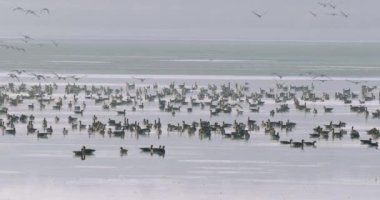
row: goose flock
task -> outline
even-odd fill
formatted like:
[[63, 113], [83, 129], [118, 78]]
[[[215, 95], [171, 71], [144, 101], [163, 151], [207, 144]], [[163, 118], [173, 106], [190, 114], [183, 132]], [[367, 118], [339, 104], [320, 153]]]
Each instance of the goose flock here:
[[[163, 133], [175, 133], [193, 135], [198, 135], [200, 139], [210, 139], [215, 136], [233, 140], [251, 141], [251, 135], [262, 134], [268, 135], [268, 139], [278, 141], [278, 145], [288, 145], [293, 148], [315, 147], [325, 141], [334, 140], [340, 140], [348, 135], [351, 140], [358, 140], [357, 144], [377, 148], [380, 132], [377, 127], [369, 127], [365, 130], [356, 130], [353, 124], [349, 125], [345, 122], [339, 120], [326, 122], [326, 124], [314, 124], [303, 136], [302, 140], [297, 141], [292, 136], [292, 132], [301, 121], [291, 121], [292, 113], [303, 113], [314, 116], [321, 115], [334, 115], [334, 107], [329, 104], [330, 101], [338, 101], [342, 105], [346, 106], [348, 112], [355, 116], [362, 116], [367, 120], [370, 116], [374, 119], [380, 118], [380, 109], [371, 110], [365, 105], [369, 102], [375, 102], [379, 99], [376, 86], [362, 85], [359, 92], [350, 88], [337, 91], [333, 94], [324, 92], [319, 95], [314, 91], [314, 85], [295, 85], [276, 82], [275, 87], [266, 89], [251, 87], [248, 82], [242, 84], [228, 82], [218, 85], [211, 83], [201, 86], [195, 82], [191, 85], [171, 83], [167, 85], [161, 85], [155, 82], [137, 84], [132, 82], [135, 76], [121, 86], [99, 86], [76, 82], [88, 77], [75, 75], [43, 74], [16, 70], [9, 73], [9, 79], [14, 81], [0, 86], [0, 125], [3, 135], [25, 135], [42, 139], [48, 139], [54, 135], [60, 133], [64, 135], [86, 132], [90, 137], [98, 135], [124, 139], [127, 133], [133, 135], [137, 138], [155, 136], [159, 138]], [[140, 151], [161, 155], [165, 154], [165, 145], [154, 149], [152, 144], [150, 147], [142, 147]], [[49, 109], [54, 115], [43, 116], [36, 119], [35, 114]], [[176, 114], [186, 113], [191, 121], [177, 120]], [[145, 118], [141, 120], [136, 119], [133, 114], [138, 112], [147, 113]], [[207, 118], [200, 119], [196, 117], [198, 112], [209, 113]], [[154, 119], [149, 117], [149, 112], [159, 112], [158, 118]], [[98, 109], [102, 112], [99, 116], [93, 113], [93, 109]], [[277, 120], [276, 116], [288, 117], [288, 120]], [[119, 151], [124, 155], [128, 150], [122, 147]], [[74, 155], [83, 155], [83, 151], [75, 151]], [[262, 115], [267, 116], [267, 120], [258, 120]], [[167, 118], [163, 124], [160, 116]], [[24, 80], [33, 82], [25, 85]], [[24, 112], [16, 111], [24, 107]], [[352, 102], [359, 102], [358, 106]]]

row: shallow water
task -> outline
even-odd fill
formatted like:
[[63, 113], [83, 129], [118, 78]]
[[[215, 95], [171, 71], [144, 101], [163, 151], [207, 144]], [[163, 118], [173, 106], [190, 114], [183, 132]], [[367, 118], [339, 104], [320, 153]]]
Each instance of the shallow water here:
[[[16, 125], [18, 131], [15, 136], [5, 134], [0, 136], [0, 199], [119, 199], [123, 198], [142, 199], [330, 199], [375, 199], [379, 196], [380, 172], [379, 150], [364, 146], [357, 140], [351, 140], [347, 134], [342, 140], [317, 140], [317, 148], [295, 149], [272, 140], [263, 131], [252, 132], [249, 141], [225, 139], [219, 134], [213, 134], [210, 139], [184, 133], [168, 132], [163, 127], [163, 133], [159, 138], [155, 130], [148, 136], [138, 138], [132, 133], [127, 133], [124, 139], [95, 134], [90, 137], [86, 131], [71, 130], [66, 118], [74, 113], [67, 108], [68, 101], [72, 99], [72, 95], [68, 95], [63, 111], [52, 111], [52, 104], [39, 111], [36, 100], [25, 100], [23, 104], [16, 107], [9, 106], [9, 113], [19, 115], [23, 113], [32, 114], [36, 117], [36, 127], [40, 129], [44, 116], [54, 129], [54, 134], [47, 139], [39, 139], [34, 135], [27, 135], [25, 125], [20, 123]], [[276, 81], [289, 85], [314, 85], [317, 96], [327, 91], [333, 100], [306, 104], [313, 108], [317, 108], [320, 112], [316, 115], [295, 110], [293, 102], [288, 102], [291, 109], [289, 113], [276, 114], [272, 121], [289, 120], [298, 124], [292, 132], [279, 131], [281, 140], [311, 140], [308, 135], [315, 126], [341, 121], [347, 122], [346, 131], [353, 126], [361, 133], [361, 139], [369, 138], [365, 131], [375, 127], [379, 129], [379, 120], [350, 112], [349, 106], [333, 99], [334, 92], [349, 88], [356, 93], [360, 92], [361, 84], [357, 85], [346, 81], [347, 79], [365, 81], [368, 86], [379, 86], [377, 67], [373, 67], [378, 61], [373, 59], [354, 69], [349, 67], [341, 70], [351, 70], [339, 75], [340, 68], [331, 70], [336, 74], [331, 81], [320, 82], [306, 76], [298, 76], [298, 70], [286, 71], [288, 62], [284, 62], [285, 72], [290, 74], [281, 80], [270, 75], [277, 66], [257, 74], [244, 74], [244, 69], [234, 76], [228, 74], [229, 70], [220, 72], [219, 76], [207, 75], [188, 75], [198, 73], [196, 69], [206, 66], [204, 70], [213, 70], [209, 62], [218, 69], [219, 64], [230, 66], [239, 65], [252, 62], [246, 57], [227, 56], [213, 60], [185, 55], [173, 55], [173, 46], [168, 45], [168, 54], [173, 56], [154, 56], [159, 47], [153, 48], [150, 55], [172, 66], [179, 64], [187, 70], [187, 64], [196, 66], [186, 75], [167, 75], [176, 74], [181, 71], [160, 71], [160, 75], [149, 73], [139, 74], [140, 69], [116, 67], [108, 71], [110, 75], [95, 72], [104, 71], [104, 65], [117, 62], [98, 57], [89, 60], [87, 55], [82, 59], [67, 60], [67, 51], [58, 48], [64, 58], [52, 60], [51, 55], [36, 51], [42, 55], [29, 55], [18, 62], [25, 64], [31, 62], [30, 70], [48, 74], [56, 66], [69, 66], [58, 71], [73, 74], [79, 72], [85, 76], [76, 84], [102, 85], [114, 88], [125, 88], [126, 82], [136, 82], [137, 86], [145, 86], [157, 83], [161, 86], [166, 86], [173, 82], [190, 86], [196, 83], [201, 87], [211, 83], [218, 85], [229, 83], [248, 84], [251, 91], [255, 92], [264, 89], [275, 88]], [[235, 112], [210, 117], [208, 109], [194, 108], [192, 113], [186, 113], [186, 106], [173, 117], [170, 113], [160, 111], [156, 103], [145, 103], [144, 109], [132, 112], [130, 106], [125, 106], [129, 122], [140, 121], [145, 118], [151, 121], [160, 118], [164, 126], [168, 123], [178, 123], [205, 120], [213, 122], [246, 122], [248, 117], [259, 122], [269, 119], [269, 111], [279, 106], [272, 100], [266, 100], [259, 113], [244, 112], [243, 116], [237, 116]], [[106, 112], [92, 101], [87, 101], [87, 106], [83, 116], [77, 115], [84, 124], [90, 124], [95, 113], [103, 123], [110, 119], [124, 120], [116, 114], [116, 110], [124, 110], [123, 106]], [[165, 157], [141, 153], [138, 148], [151, 145], [166, 145]], [[73, 156], [72, 151], [80, 149], [83, 145], [97, 150], [93, 156], [87, 156], [85, 160]], [[11, 79], [7, 78], [10, 68], [2, 68], [0, 85], [7, 84]], [[56, 82], [60, 88], [53, 97], [63, 96], [63, 87], [67, 82], [49, 79], [48, 83]], [[365, 103], [370, 112], [379, 108], [379, 99]], [[22, 81], [29, 85], [38, 83], [27, 75], [21, 75]], [[322, 113], [323, 105], [335, 107], [333, 113]], [[128, 147], [128, 155], [120, 156], [119, 146]], [[359, 70], [370, 68], [371, 76], [362, 76]], [[62, 133], [63, 127], [69, 128], [69, 134], [63, 137]], [[33, 102], [37, 107], [29, 111], [27, 105]], [[146, 81], [140, 82], [133, 77], [147, 77]], [[219, 56], [229, 52], [217, 52], [206, 50]], [[53, 121], [56, 115], [62, 119], [58, 124]], [[319, 60], [327, 59], [328, 64], [332, 61], [330, 57], [324, 57]], [[79, 102], [83, 101], [85, 95], [81, 94]], [[358, 101], [354, 100], [352, 105], [359, 105]], [[150, 59], [138, 57], [145, 62]], [[134, 49], [138, 47], [147, 48], [135, 44]], [[331, 69], [327, 67], [321, 69], [327, 71]], [[275, 47], [268, 46], [268, 51]], [[150, 66], [157, 66], [156, 62]], [[126, 74], [127, 69], [132, 71]], [[379, 91], [375, 90], [376, 97]], [[317, 68], [306, 68], [312, 70]]]

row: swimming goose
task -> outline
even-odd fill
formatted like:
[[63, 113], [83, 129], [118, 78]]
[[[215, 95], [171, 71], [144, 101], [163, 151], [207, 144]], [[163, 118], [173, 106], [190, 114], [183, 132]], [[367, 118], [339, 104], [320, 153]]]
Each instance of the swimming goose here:
[[97, 150], [93, 149], [87, 149], [84, 145], [80, 151], [73, 151], [73, 153], [77, 156], [91, 155]]
[[123, 154], [127, 154], [128, 150], [122, 147], [120, 147], [120, 154], [125, 155]]
[[327, 114], [328, 113], [332, 112], [333, 108], [328, 107], [324, 106], [324, 110]]
[[317, 141], [312, 141], [314, 142], [305, 142], [303, 143], [307, 146], [314, 146], [314, 148]]
[[367, 140], [360, 140], [361, 144], [370, 144], [372, 142], [372, 138], [371, 138]]
[[303, 148], [304, 144], [304, 140], [302, 138], [301, 142], [294, 142], [292, 143], [292, 147], [299, 148]]
[[124, 115], [125, 117], [126, 112], [125, 108], [123, 111], [117, 111], [117, 114], [120, 115]]
[[153, 152], [159, 155], [164, 155], [165, 153], [165, 146], [161, 146], [163, 147], [159, 146], [159, 148], [155, 148], [154, 147]]
[[375, 147], [377, 150], [378, 146], [378, 142], [371, 142], [367, 145], [369, 145], [369, 147]]
[[142, 152], [152, 152], [153, 150], [153, 145], [149, 146], [151, 147], [146, 147], [140, 148]]
[[287, 144], [285, 145], [289, 144], [292, 144], [292, 140], [293, 141], [291, 138], [289, 141], [280, 141], [280, 144]]

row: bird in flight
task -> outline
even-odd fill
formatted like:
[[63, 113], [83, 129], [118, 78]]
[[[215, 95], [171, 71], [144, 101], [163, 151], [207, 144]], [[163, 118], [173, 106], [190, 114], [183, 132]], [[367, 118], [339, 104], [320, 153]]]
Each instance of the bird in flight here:
[[259, 18], [261, 18], [268, 12], [261, 13], [261, 14], [254, 11], [252, 11], [253, 14]]
[[44, 76], [39, 74], [33, 73], [29, 74], [35, 77], [31, 78], [33, 79], [42, 80], [43, 79], [44, 80], [47, 78]]
[[10, 45], [5, 44], [1, 44], [0, 46], [6, 49], [9, 49], [10, 47]]
[[23, 48], [11, 45], [4, 44], [0, 44], [0, 47], [2, 47], [6, 49], [9, 49], [21, 52], [25, 52], [27, 51]]
[[52, 40], [51, 41], [56, 48], [59, 44], [55, 41], [53, 40]]
[[21, 35], [24, 37], [20, 40], [23, 41], [25, 43], [27, 43], [32, 40], [33, 40], [30, 36], [26, 35]]
[[28, 9], [29, 10], [25, 10], [25, 13], [26, 15], [30, 14], [36, 16], [38, 16], [35, 11]]
[[345, 80], [348, 82], [355, 83], [353, 84], [357, 85], [361, 83], [365, 83], [368, 81], [359, 81], [349, 80]]
[[141, 80], [139, 81], [143, 82], [149, 78], [144, 78], [132, 77], [134, 79]]
[[350, 17], [349, 16], [349, 14], [342, 11], [340, 11], [341, 15], [346, 18]]
[[66, 77], [65, 77], [54, 72], [53, 73], [58, 79], [59, 80], [66, 80]]
[[35, 43], [30, 45], [35, 46], [42, 47], [46, 45], [42, 43], [41, 43]]
[[31, 37], [27, 35], [23, 35], [24, 39], [27, 40], [32, 40], [32, 38]]
[[320, 74], [315, 76], [314, 75], [313, 79], [320, 78], [327, 78], [331, 80], [331, 77], [328, 76], [324, 74]]
[[332, 80], [322, 79], [317, 79], [319, 80], [315, 80], [323, 83], [327, 81], [331, 81]]
[[15, 50], [22, 52], [26, 53], [24, 52], [26, 52], [25, 48], [17, 47], [15, 47]]
[[313, 12], [314, 11], [309, 11], [309, 12], [313, 17], [317, 17], [317, 13]]
[[75, 75], [71, 75], [73, 76], [68, 76], [68, 78], [72, 78], [73, 80], [77, 81], [85, 77], [87, 76], [85, 76], [79, 77]]
[[335, 7], [337, 6], [332, 3], [332, 2], [330, 2], [326, 3], [326, 4], [333, 9], [337, 8]]
[[26, 12], [24, 11], [26, 10], [21, 7], [17, 7], [12, 10], [14, 11], [19, 11]]
[[40, 13], [44, 13], [45, 12], [50, 15], [50, 10], [48, 8], [44, 8], [40, 10]]
[[318, 3], [319, 5], [323, 7], [327, 7], [329, 5], [327, 3], [319, 2]]
[[27, 72], [24, 70], [11, 70], [14, 72], [20, 75], [21, 74]]
[[327, 15], [333, 16], [337, 16], [339, 14], [337, 13], [328, 13]]
[[30, 41], [28, 40], [23, 38], [20, 40], [24, 42], [24, 43], [28, 43]]
[[281, 80], [283, 77], [283, 76], [279, 74], [275, 73], [271, 73], [274, 75], [280, 78]]
[[16, 74], [12, 73], [8, 74], [10, 78], [18, 79], [17, 80], [19, 83], [20, 81], [20, 80]]

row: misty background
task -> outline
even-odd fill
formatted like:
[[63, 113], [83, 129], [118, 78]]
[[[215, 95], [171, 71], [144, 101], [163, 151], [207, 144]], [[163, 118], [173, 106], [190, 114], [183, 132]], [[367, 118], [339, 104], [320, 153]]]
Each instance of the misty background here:
[[[361, 1], [357, 0], [344, 0], [326, 1], [336, 5], [336, 9], [320, 6], [316, 0], [188, 0], [41, 0], [0, 0], [0, 38], [18, 38], [22, 35], [29, 35], [35, 38], [44, 39], [121, 39], [132, 40], [136, 39], [181, 40], [295, 40], [318, 41], [375, 41], [380, 40], [379, 11], [380, 1], [376, 0]], [[18, 6], [28, 9], [35, 10], [39, 14], [39, 10], [46, 7], [50, 10], [50, 14], [35, 16], [12, 10]], [[338, 13], [342, 12], [349, 13], [348, 18], [341, 15], [331, 17], [331, 13]], [[251, 12], [266, 13], [261, 19]], [[317, 13], [316, 18], [309, 12]]]

